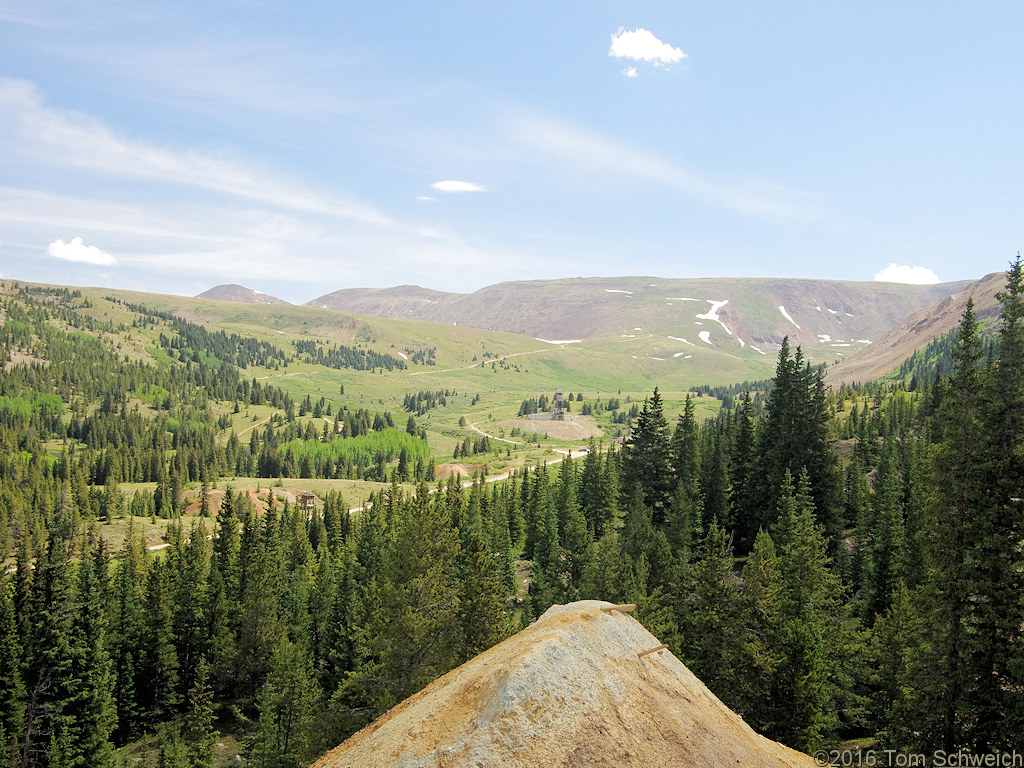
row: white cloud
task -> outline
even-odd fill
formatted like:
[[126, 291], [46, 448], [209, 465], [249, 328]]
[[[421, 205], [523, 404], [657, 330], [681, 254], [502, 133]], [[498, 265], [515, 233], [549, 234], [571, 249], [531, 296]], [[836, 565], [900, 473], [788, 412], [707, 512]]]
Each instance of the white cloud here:
[[932, 269], [919, 266], [899, 265], [891, 262], [887, 267], [876, 274], [874, 279], [878, 281], [915, 284], [939, 284], [941, 280]]
[[52, 257], [69, 261], [100, 265], [112, 265], [117, 263], [116, 259], [109, 253], [93, 245], [86, 245], [81, 237], [74, 237], [69, 244], [60, 239], [53, 242], [47, 247], [47, 254]]
[[630, 66], [623, 70], [622, 74], [629, 78], [636, 78], [639, 76], [638, 71], [636, 67]]
[[659, 66], [664, 66], [681, 61], [688, 56], [680, 49], [663, 42], [646, 29], [640, 28], [630, 31], [620, 28], [618, 32], [612, 35], [609, 56], [649, 62]]
[[448, 193], [475, 192], [484, 191], [484, 187], [475, 183], [455, 180], [443, 180], [434, 183], [430, 186], [435, 190]]

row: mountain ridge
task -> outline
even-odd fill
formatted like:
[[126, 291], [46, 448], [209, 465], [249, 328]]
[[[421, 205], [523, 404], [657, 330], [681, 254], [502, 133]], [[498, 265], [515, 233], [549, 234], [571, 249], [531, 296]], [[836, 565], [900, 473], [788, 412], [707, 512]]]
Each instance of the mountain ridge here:
[[197, 298], [244, 303], [265, 304], [290, 304], [290, 302], [239, 284], [220, 284], [197, 295]]
[[342, 289], [314, 299], [307, 305], [390, 319], [417, 319], [528, 335], [535, 338], [564, 340], [652, 333], [690, 345], [705, 345], [741, 355], [748, 347], [764, 354], [776, 352], [785, 336], [818, 361], [834, 361], [884, 335], [908, 316], [967, 288], [970, 280], [923, 286], [894, 283], [771, 278], [713, 278], [671, 279], [638, 276], [502, 282], [468, 294], [448, 293], [412, 286], [383, 289]]

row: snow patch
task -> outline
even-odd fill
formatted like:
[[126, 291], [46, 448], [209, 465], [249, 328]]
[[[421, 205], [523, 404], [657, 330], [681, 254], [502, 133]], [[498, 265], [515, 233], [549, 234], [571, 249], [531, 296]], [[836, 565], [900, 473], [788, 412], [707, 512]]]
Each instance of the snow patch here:
[[831, 341], [831, 338], [829, 334], [818, 334], [819, 341], [823, 343]]
[[779, 305], [778, 308], [782, 315], [792, 324], [798, 329], [800, 329], [800, 327], [792, 318], [788, 313], [783, 305]]
[[731, 331], [717, 315], [719, 309], [729, 302], [726, 300], [707, 300], [711, 305], [711, 307], [707, 313], [695, 315], [699, 319], [705, 319], [717, 322], [721, 325], [728, 335], [732, 335]]
[[612, 293], [620, 293], [630, 295], [632, 295], [632, 291], [627, 290], [615, 289], [604, 289], [605, 292]]
[[407, 355], [402, 352], [399, 351], [398, 354], [402, 359], [407, 360], [409, 359]]
[[751, 349], [763, 355], [766, 355], [767, 353], [763, 351], [758, 348], [751, 345]]
[[637, 327], [635, 327], [634, 330], [638, 331], [642, 331], [644, 329]]
[[838, 314], [838, 311], [830, 308], [827, 308], [827, 311], [832, 314], [834, 315]]
[[711, 344], [710, 335], [710, 331], [701, 331], [699, 334], [699, 338], [704, 342], [710, 345]]
[[622, 334], [621, 338], [636, 338], [636, 335], [634, 334]]
[[821, 312], [822, 310], [821, 306], [817, 305], [815, 307], [818, 312]]
[[700, 301], [696, 298], [682, 297], [668, 297], [667, 301]]
[[664, 361], [664, 358], [656, 357], [652, 357], [651, 359], [655, 360]]
[[563, 344], [582, 343], [582, 340], [578, 339], [568, 340], [549, 340], [536, 337], [535, 336], [535, 340], [551, 344]]
[[696, 346], [687, 340], [687, 339], [679, 337], [669, 336], [667, 338], [691, 345], [692, 346]]
[[856, 340], [858, 344], [859, 343], [866, 344], [872, 344], [871, 340], [863, 339]]
[[849, 347], [852, 345], [849, 343], [834, 343], [829, 346], [833, 347]]

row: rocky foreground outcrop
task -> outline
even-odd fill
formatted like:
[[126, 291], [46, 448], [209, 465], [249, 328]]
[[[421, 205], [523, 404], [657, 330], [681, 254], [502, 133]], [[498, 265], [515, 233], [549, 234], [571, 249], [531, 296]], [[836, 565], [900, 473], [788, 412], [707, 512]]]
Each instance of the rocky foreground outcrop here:
[[719, 700], [667, 649], [646, 653], [662, 644], [634, 618], [603, 601], [583, 601], [550, 608], [536, 623], [442, 677], [397, 706], [315, 762], [314, 768], [344, 768], [468, 766], [587, 766], [596, 768], [630, 766], [737, 766], [812, 766], [811, 758], [757, 734]]

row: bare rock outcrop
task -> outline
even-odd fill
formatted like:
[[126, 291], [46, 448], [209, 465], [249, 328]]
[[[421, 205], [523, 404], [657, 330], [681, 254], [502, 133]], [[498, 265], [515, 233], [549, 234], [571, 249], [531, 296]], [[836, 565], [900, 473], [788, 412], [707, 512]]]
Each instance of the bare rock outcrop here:
[[609, 768], [627, 766], [702, 766], [715, 767], [812, 766], [811, 758], [757, 734], [715, 696], [667, 648], [644, 654], [662, 644], [636, 620], [604, 601], [584, 601], [550, 608], [537, 622], [442, 677], [397, 706], [315, 762], [314, 768], [435, 768], [439, 766], [549, 766]]

